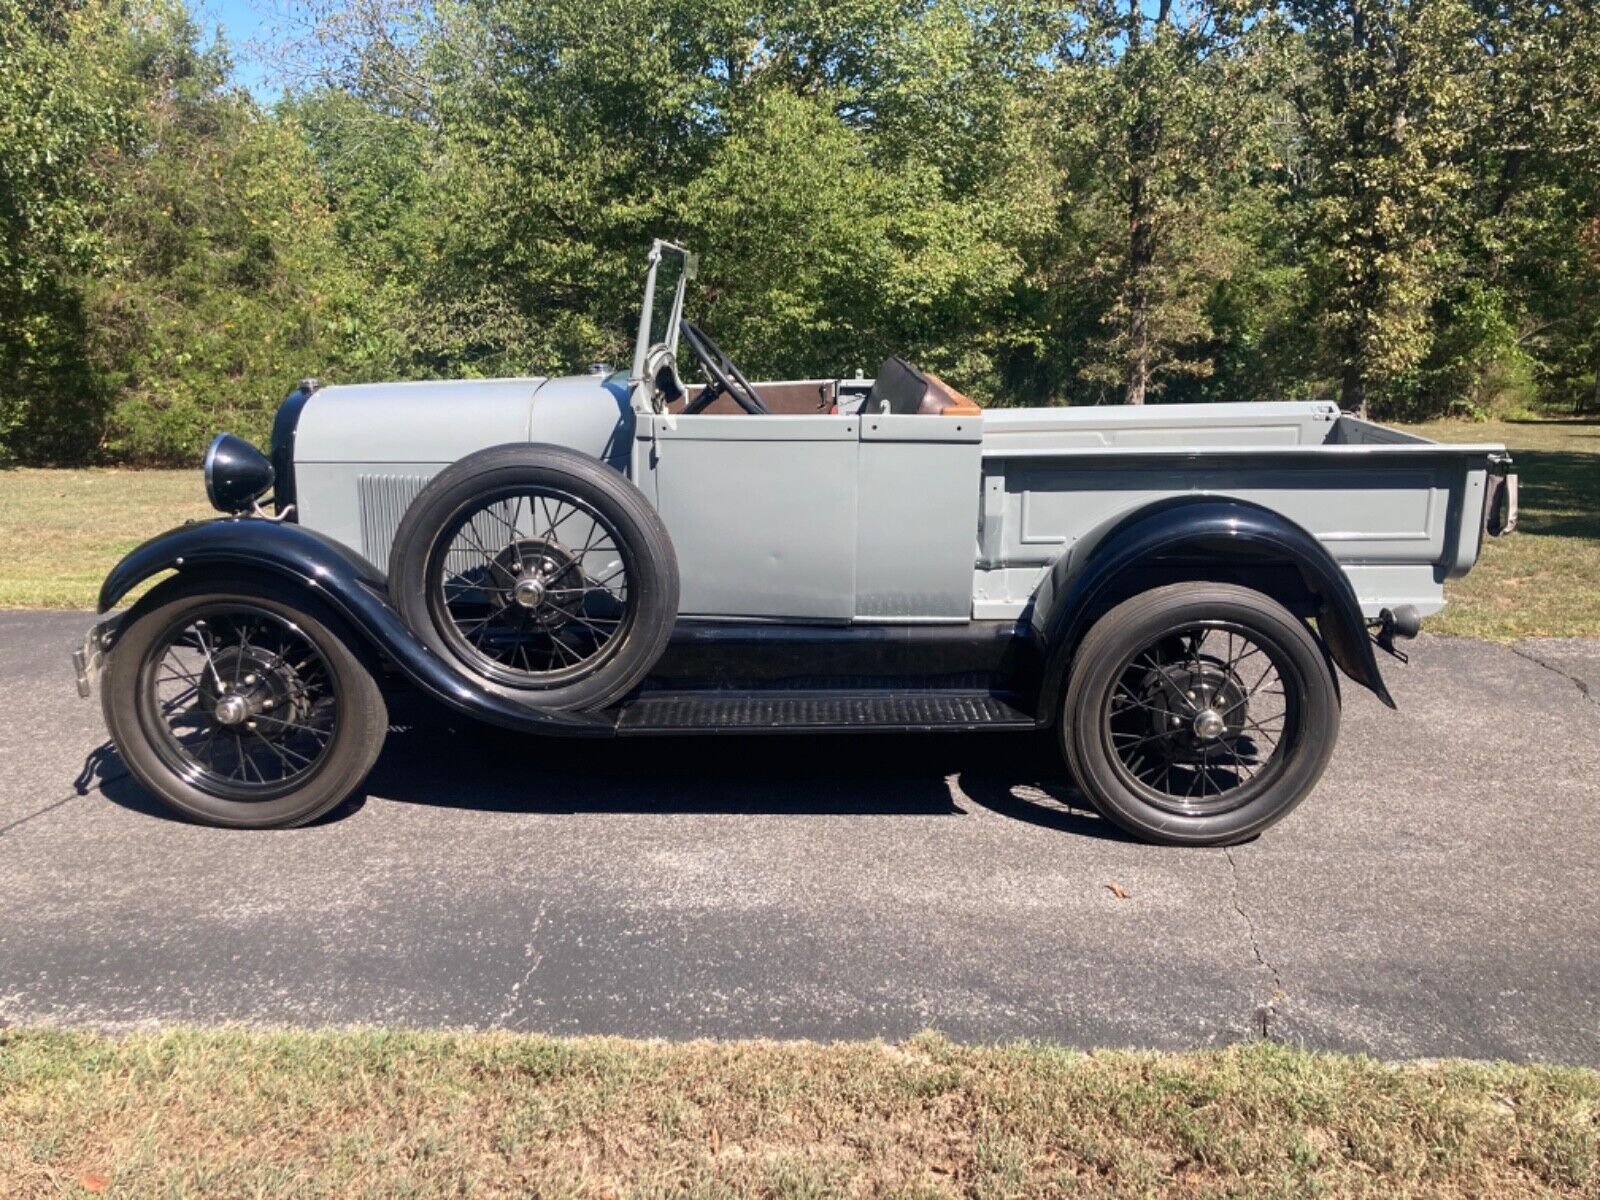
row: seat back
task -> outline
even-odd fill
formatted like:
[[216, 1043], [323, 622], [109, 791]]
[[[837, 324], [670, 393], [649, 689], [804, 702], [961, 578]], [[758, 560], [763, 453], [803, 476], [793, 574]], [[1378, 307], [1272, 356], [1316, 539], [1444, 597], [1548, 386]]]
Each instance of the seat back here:
[[981, 411], [977, 404], [930, 372], [924, 372], [897, 356], [891, 356], [880, 366], [863, 411], [870, 413], [912, 415], [978, 415]]

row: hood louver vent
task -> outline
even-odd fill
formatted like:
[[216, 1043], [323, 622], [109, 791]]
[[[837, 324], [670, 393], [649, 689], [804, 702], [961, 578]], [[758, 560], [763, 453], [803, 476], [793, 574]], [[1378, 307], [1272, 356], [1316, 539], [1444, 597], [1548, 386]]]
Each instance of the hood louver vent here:
[[389, 556], [398, 526], [405, 512], [428, 482], [430, 476], [393, 474], [362, 474], [357, 479], [358, 500], [360, 509], [362, 554], [383, 572], [387, 573]]

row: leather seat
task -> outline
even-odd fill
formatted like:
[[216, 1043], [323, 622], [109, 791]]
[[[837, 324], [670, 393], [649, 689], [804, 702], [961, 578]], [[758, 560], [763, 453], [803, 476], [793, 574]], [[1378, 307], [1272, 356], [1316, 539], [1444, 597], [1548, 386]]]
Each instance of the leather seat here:
[[897, 356], [890, 356], [880, 367], [863, 411], [871, 413], [971, 416], [979, 415], [981, 410], [977, 404], [930, 372], [924, 372]]

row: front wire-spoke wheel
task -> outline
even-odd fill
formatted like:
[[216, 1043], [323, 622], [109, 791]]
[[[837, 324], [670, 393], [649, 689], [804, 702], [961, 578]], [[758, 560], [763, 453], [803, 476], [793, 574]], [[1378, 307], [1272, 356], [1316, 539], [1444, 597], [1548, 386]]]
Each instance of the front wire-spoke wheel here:
[[173, 771], [193, 785], [221, 798], [244, 801], [282, 796], [303, 785], [323, 766], [338, 731], [340, 694], [333, 672], [316, 644], [290, 620], [257, 605], [234, 602], [204, 606], [184, 614], [147, 648], [140, 677], [140, 715], [150, 726], [156, 748]]
[[154, 588], [119, 624], [105, 669], [101, 700], [114, 744], [133, 775], [152, 793], [189, 816], [208, 823], [236, 827], [283, 827], [313, 820], [356, 790], [374, 763], [387, 733], [387, 710], [373, 672], [317, 602], [274, 580], [208, 580], [177, 577]]
[[1338, 693], [1324, 653], [1304, 624], [1270, 597], [1232, 585], [1185, 582], [1132, 597], [1102, 616], [1087, 634], [1074, 659], [1062, 719], [1063, 748], [1079, 784], [1104, 815], [1143, 839], [1177, 844], [1225, 844], [1250, 838], [1287, 813], [1316, 784], [1336, 742], [1339, 717]]

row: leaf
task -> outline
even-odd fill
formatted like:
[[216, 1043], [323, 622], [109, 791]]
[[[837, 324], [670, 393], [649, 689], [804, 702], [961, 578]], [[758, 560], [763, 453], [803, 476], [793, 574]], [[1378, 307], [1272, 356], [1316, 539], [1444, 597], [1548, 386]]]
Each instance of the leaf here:
[[711, 1153], [714, 1156], [720, 1152], [721, 1139], [719, 1128], [713, 1126], [710, 1131], [709, 1140]]
[[1112, 893], [1114, 897], [1120, 900], [1125, 900], [1129, 898], [1129, 894], [1117, 881], [1111, 881], [1104, 886]]
[[100, 1193], [106, 1191], [110, 1184], [110, 1180], [105, 1175], [94, 1172], [83, 1172], [79, 1178], [79, 1184], [87, 1191], [94, 1193]]

